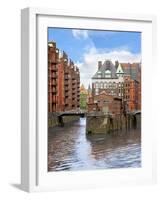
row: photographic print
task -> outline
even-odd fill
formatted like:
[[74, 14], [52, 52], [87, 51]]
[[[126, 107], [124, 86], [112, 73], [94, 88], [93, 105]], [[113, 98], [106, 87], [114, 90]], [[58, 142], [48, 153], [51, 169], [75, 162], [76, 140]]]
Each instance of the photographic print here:
[[141, 32], [135, 32], [107, 30], [96, 30], [48, 27], [48, 32], [48, 126], [48, 171], [72, 171], [104, 169], [133, 168], [141, 168], [141, 67]]

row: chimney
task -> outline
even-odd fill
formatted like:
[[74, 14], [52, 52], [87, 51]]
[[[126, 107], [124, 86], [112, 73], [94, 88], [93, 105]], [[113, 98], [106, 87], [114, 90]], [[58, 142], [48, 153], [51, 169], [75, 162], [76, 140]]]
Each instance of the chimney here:
[[119, 67], [119, 62], [117, 61], [115, 61], [115, 67], [117, 70], [118, 65]]
[[102, 61], [98, 61], [98, 71], [102, 66]]

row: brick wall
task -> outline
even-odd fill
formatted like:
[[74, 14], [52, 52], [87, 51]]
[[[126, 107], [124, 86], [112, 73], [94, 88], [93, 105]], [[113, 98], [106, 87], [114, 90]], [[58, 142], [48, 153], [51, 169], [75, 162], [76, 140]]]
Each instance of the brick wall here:
[[75, 66], [73, 62], [69, 60], [68, 55], [64, 52], [60, 57], [60, 53], [59, 50], [56, 46], [56, 42], [49, 42], [48, 45], [48, 112], [57, 112], [71, 110], [79, 108], [80, 94], [80, 76], [79, 69]]

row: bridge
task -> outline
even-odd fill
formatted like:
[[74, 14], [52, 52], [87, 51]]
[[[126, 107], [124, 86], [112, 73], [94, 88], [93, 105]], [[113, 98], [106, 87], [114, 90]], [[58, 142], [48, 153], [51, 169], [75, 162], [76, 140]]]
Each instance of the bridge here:
[[132, 113], [134, 115], [141, 114], [141, 110], [137, 110]]
[[63, 117], [64, 116], [76, 116], [85, 117], [86, 116], [86, 112], [80, 110], [78, 111], [70, 111], [60, 112], [56, 113], [58, 120], [59, 127], [60, 126], [64, 126]]
[[[55, 114], [56, 118], [57, 116], [57, 121], [59, 126], [64, 126], [63, 117], [66, 116], [76, 116], [85, 117], [87, 114], [87, 112], [86, 111], [78, 110], [70, 110], [72, 111], [57, 112]], [[133, 116], [134, 120], [134, 124], [137, 119], [137, 116], [141, 114], [141, 111], [140, 110], [136, 110], [132, 112], [126, 113], [128, 117], [129, 116]], [[100, 116], [100, 114], [101, 113], [97, 113], [97, 115], [96, 114], [95, 112], [94, 116]], [[91, 114], [89, 113], [88, 113], [89, 116]], [[101, 114], [102, 117], [104, 115], [102, 114]], [[111, 116], [110, 114], [109, 116]]]

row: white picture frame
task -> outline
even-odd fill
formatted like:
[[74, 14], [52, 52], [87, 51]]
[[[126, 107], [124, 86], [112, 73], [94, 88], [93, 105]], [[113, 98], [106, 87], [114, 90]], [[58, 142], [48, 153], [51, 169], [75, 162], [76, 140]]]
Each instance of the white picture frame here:
[[[151, 184], [156, 182], [156, 162], [155, 133], [149, 134], [153, 131], [152, 123], [154, 119], [152, 116], [153, 110], [151, 105], [152, 97], [146, 88], [150, 88], [149, 78], [152, 78], [150, 70], [151, 64], [155, 69], [156, 51], [156, 21], [155, 16], [149, 15], [139, 15], [111, 13], [94, 12], [57, 10], [38, 8], [26, 8], [22, 10], [21, 21], [21, 47], [22, 51], [21, 56], [21, 187], [23, 190], [31, 192], [36, 191], [50, 191], [66, 189], [106, 187], [113, 185], [120, 185]], [[85, 28], [108, 29], [106, 24], [110, 24], [110, 30], [114, 30], [141, 31], [143, 34], [142, 41], [142, 63], [143, 67], [142, 78], [142, 89], [143, 93], [142, 100], [142, 110], [143, 114], [142, 121], [142, 158], [143, 164], [141, 168], [137, 169], [124, 169], [92, 171], [49, 173], [47, 171], [47, 116], [47, 61], [47, 45], [46, 28], [50, 26], [63, 27]]]

